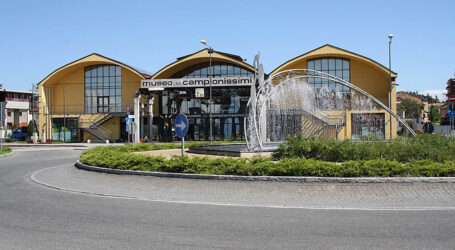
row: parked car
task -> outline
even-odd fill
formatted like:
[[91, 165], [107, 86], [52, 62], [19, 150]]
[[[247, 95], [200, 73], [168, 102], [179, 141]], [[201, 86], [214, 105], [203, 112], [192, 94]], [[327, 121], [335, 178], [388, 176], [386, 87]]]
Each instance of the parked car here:
[[25, 141], [26, 139], [29, 135], [27, 131], [27, 127], [19, 127], [14, 130], [13, 131], [10, 137], [13, 138], [15, 138], [19, 140]]

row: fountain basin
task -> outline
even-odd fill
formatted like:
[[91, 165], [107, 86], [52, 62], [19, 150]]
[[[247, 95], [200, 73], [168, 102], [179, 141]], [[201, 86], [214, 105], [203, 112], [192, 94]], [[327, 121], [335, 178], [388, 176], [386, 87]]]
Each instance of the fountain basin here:
[[210, 155], [228, 156], [235, 157], [243, 157], [250, 158], [256, 156], [263, 156], [267, 157], [271, 156], [271, 153], [279, 147], [280, 143], [267, 143], [263, 145], [263, 149], [258, 151], [249, 151], [246, 144], [226, 144], [204, 145], [194, 146], [189, 148], [188, 152], [190, 153]]

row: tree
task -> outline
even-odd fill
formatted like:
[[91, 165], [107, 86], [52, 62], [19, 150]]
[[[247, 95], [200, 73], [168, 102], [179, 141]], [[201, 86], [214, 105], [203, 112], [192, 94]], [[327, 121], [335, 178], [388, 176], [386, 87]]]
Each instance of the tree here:
[[419, 104], [418, 102], [411, 99], [405, 98], [407, 99], [403, 99], [397, 108], [398, 113], [400, 116], [403, 112], [404, 110], [405, 114], [405, 118], [409, 119], [416, 118], [416, 116], [420, 116], [421, 112], [423, 108], [423, 105]]
[[430, 111], [430, 118], [431, 122], [439, 122], [441, 118], [440, 110], [439, 107], [435, 106], [431, 106]]

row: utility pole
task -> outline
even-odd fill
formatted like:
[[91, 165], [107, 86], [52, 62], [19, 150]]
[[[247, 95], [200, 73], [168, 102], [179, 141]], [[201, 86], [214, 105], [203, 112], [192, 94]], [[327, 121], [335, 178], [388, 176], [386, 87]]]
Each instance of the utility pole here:
[[[4, 130], [3, 113], [4, 110], [3, 103], [4, 102], [0, 102], [0, 153], [4, 152], [3, 151], [3, 147], [2, 143], [4, 135], [5, 134], [3, 130]], [[0, 82], [0, 91], [3, 87], [3, 86]]]
[[32, 133], [33, 139], [32, 139], [34, 144], [38, 143], [37, 142], [37, 137], [35, 121], [35, 106], [34, 108], [35, 100], [35, 89], [37, 86], [36, 84], [32, 84], [32, 101], [30, 107], [31, 107], [32, 115], [32, 119], [33, 131]]
[[213, 104], [212, 95], [212, 80], [213, 74], [212, 59], [212, 55], [214, 51], [212, 47], [208, 45], [208, 44], [205, 40], [201, 40], [201, 43], [208, 47], [209, 59], [209, 67], [210, 71], [209, 80], [210, 84], [209, 85], [209, 113], [210, 139], [210, 143], [214, 142], [213, 141], [213, 137], [212, 118], [212, 108]]
[[[390, 34], [388, 35], [389, 41], [389, 90], [390, 88], [389, 97], [389, 108], [392, 109], [392, 81], [391, 64], [391, 46], [393, 35], [394, 34]], [[390, 120], [390, 139], [392, 139], [392, 116], [393, 115], [389, 114]]]

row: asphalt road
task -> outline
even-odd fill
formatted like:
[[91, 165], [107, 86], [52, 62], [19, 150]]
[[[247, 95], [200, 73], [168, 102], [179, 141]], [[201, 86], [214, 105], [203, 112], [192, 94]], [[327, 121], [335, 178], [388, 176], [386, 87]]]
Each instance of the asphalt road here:
[[41, 169], [73, 163], [81, 151], [69, 149], [50, 150], [17, 151], [13, 156], [0, 158], [0, 249], [7, 249], [431, 249], [455, 249], [455, 211], [451, 209], [443, 210], [358, 210], [282, 208], [204, 205], [115, 198], [68, 192], [48, 188], [30, 181], [30, 175]]

